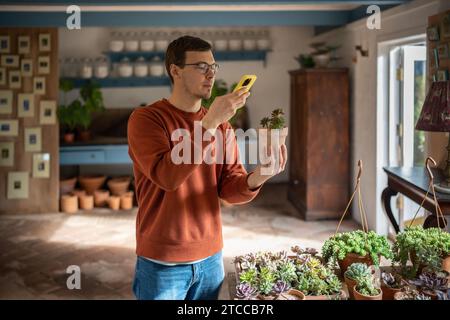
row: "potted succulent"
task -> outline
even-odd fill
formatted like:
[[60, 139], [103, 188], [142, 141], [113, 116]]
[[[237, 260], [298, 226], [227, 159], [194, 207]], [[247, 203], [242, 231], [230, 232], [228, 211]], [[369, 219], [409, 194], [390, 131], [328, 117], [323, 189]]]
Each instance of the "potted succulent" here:
[[103, 101], [103, 96], [99, 84], [93, 81], [86, 81], [80, 89], [81, 104], [78, 115], [80, 128], [79, 129], [79, 136], [82, 141], [87, 141], [91, 139], [91, 134], [89, 129], [91, 125], [92, 121], [92, 114], [95, 112], [103, 112], [105, 109]]
[[368, 276], [363, 276], [356, 279], [356, 284], [353, 289], [355, 300], [382, 300], [382, 290], [375, 286], [373, 276], [372, 275]]
[[73, 143], [75, 138], [75, 131], [77, 124], [75, 114], [74, 103], [67, 105], [67, 93], [73, 89], [73, 82], [66, 80], [61, 80], [59, 84], [60, 91], [62, 91], [64, 104], [60, 105], [58, 108], [57, 113], [60, 125], [64, 125], [65, 129], [63, 138], [65, 143]]
[[337, 60], [341, 58], [335, 57], [335, 51], [341, 46], [330, 46], [323, 42], [314, 42], [316, 43], [311, 43], [310, 46], [315, 50], [311, 54], [315, 63], [316, 67], [325, 68], [330, 64], [330, 62]]
[[[442, 269], [449, 272], [450, 262], [450, 234], [438, 228], [431, 228], [425, 229], [421, 226], [414, 226], [407, 228], [402, 232], [397, 235], [396, 240], [393, 246], [394, 261], [400, 264], [403, 274], [410, 278], [414, 278], [425, 268], [429, 271], [438, 271]], [[408, 264], [409, 260], [412, 264], [412, 268], [409, 268]]]
[[400, 292], [402, 287], [404, 286], [402, 277], [397, 273], [382, 272], [381, 277], [381, 289], [383, 292], [383, 300], [394, 300], [394, 297], [396, 293]]
[[372, 270], [367, 264], [363, 263], [352, 263], [347, 269], [344, 274], [344, 278], [349, 294], [350, 299], [354, 299], [354, 294], [353, 289], [356, 284], [357, 284], [357, 280], [356, 279], [363, 277], [370, 277], [372, 274]]
[[[264, 152], [264, 157], [269, 156], [272, 152], [276, 152], [278, 149], [278, 147], [285, 144], [288, 133], [288, 127], [285, 126], [285, 122], [284, 113], [282, 109], [276, 109], [271, 112], [270, 117], [264, 117], [260, 122], [262, 128], [258, 128], [258, 135], [260, 152]], [[279, 163], [278, 161], [274, 164], [270, 164], [270, 162], [264, 163], [266, 161], [262, 160], [264, 165], [270, 165], [269, 170], [277, 172], [279, 167]], [[278, 141], [273, 141], [273, 139], [277, 139], [278, 137]], [[276, 160], [277, 158], [277, 154], [275, 154]]]
[[445, 271], [443, 275], [433, 272], [425, 272], [420, 274], [418, 278], [413, 280], [407, 281], [412, 285], [413, 285], [422, 293], [428, 296], [433, 300], [444, 300], [447, 298], [448, 282], [447, 275], [449, 274]]
[[241, 300], [255, 300], [257, 295], [257, 289], [249, 284], [247, 283], [240, 283], [240, 284], [236, 286], [236, 299]]
[[342, 233], [338, 233], [326, 240], [322, 248], [322, 256], [325, 262], [329, 263], [334, 266], [338, 263], [342, 274], [345, 274], [345, 272], [350, 265], [356, 262], [364, 263], [370, 266], [371, 265], [379, 266], [380, 256], [390, 259], [393, 257], [391, 249], [386, 237], [377, 234], [373, 231], [365, 232], [361, 230], [357, 230], [355, 231]]
[[411, 286], [404, 286], [400, 292], [395, 293], [394, 298], [394, 300], [431, 300], [431, 298], [410, 287]]
[[315, 66], [315, 62], [313, 56], [309, 54], [300, 54], [296, 57], [293, 58], [299, 63], [301, 68], [303, 69], [314, 68]]

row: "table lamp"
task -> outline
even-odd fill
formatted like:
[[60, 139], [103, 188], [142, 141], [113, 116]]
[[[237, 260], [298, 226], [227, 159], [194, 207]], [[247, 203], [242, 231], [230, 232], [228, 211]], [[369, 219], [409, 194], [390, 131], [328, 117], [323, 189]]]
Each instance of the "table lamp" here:
[[[433, 82], [422, 107], [421, 113], [415, 128], [416, 130], [438, 132], [450, 132], [450, 81], [439, 81], [437, 82]], [[447, 155], [446, 166], [443, 172], [445, 179], [440, 184], [436, 184], [435, 187], [436, 191], [447, 193], [450, 193], [450, 135], [449, 137], [449, 142], [447, 146]]]

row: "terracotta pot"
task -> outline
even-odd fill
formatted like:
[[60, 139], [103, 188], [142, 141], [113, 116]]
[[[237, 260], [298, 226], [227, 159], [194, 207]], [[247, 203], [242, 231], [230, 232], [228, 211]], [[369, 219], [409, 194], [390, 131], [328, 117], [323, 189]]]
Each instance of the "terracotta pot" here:
[[62, 195], [70, 193], [74, 190], [77, 180], [77, 178], [75, 177], [67, 179], [61, 180], [60, 179], [59, 185], [60, 191], [60, 195]]
[[114, 178], [110, 179], [107, 183], [108, 187], [110, 190], [112, 195], [120, 196], [126, 193], [130, 184], [131, 180], [131, 178], [127, 176], [128, 177], [122, 177]]
[[61, 211], [67, 213], [74, 213], [78, 211], [78, 200], [77, 196], [71, 195], [62, 195], [61, 198]]
[[378, 290], [380, 291], [378, 295], [374, 296], [367, 296], [360, 293], [356, 290], [356, 286], [354, 286], [353, 289], [355, 300], [382, 300], [382, 296], [383, 294], [382, 290]]
[[64, 142], [67, 143], [73, 143], [75, 139], [75, 134], [73, 133], [65, 133], [63, 137]]
[[304, 293], [296, 289], [291, 289], [286, 292], [281, 293], [281, 294], [276, 297], [276, 300], [305, 300], [305, 296]]
[[351, 264], [356, 263], [364, 263], [369, 266], [373, 265], [373, 262], [369, 255], [363, 256], [353, 253], [348, 253], [344, 259], [342, 260], [338, 260], [338, 262], [341, 272], [342, 276], [344, 276], [344, 274], [347, 269]]
[[354, 297], [353, 287], [358, 283], [356, 281], [350, 278], [348, 278], [345, 274], [344, 277], [345, 283], [346, 285], [348, 290], [349, 296], [350, 299], [352, 300], [356, 299]]
[[79, 136], [80, 140], [86, 142], [86, 141], [90, 141], [91, 139], [91, 131], [89, 130], [81, 130], [83, 131], [79, 131]]
[[78, 179], [81, 186], [88, 194], [92, 194], [97, 190], [102, 187], [106, 179], [107, 178], [103, 175], [99, 175], [95, 176], [80, 176]]
[[333, 300], [339, 297], [341, 300], [345, 300], [347, 297], [346, 293], [342, 290], [340, 292], [335, 294], [329, 295], [316, 295], [318, 296], [310, 295], [305, 295], [305, 300]]
[[381, 289], [383, 294], [383, 299], [381, 300], [395, 300], [394, 297], [396, 293], [401, 292], [401, 289], [399, 288], [393, 288], [386, 286], [382, 281], [381, 285]]
[[286, 127], [282, 129], [271, 129], [259, 128], [258, 131], [258, 138], [260, 139], [264, 137], [266, 138], [264, 139], [267, 143], [267, 147], [269, 147], [273, 145], [272, 140], [272, 131], [277, 130], [279, 131], [279, 139], [278, 143], [281, 147], [281, 145], [286, 143], [286, 139], [288, 134], [288, 127]]
[[80, 208], [84, 210], [92, 210], [94, 206], [94, 196], [92, 195], [81, 195], [79, 198], [79, 200]]
[[105, 206], [110, 195], [109, 191], [107, 190], [96, 190], [94, 193], [94, 203], [96, 207], [101, 207]]
[[77, 196], [78, 198], [82, 196], [85, 196], [86, 195], [86, 191], [84, 190], [78, 189], [76, 189], [72, 191], [71, 194]]
[[124, 210], [129, 210], [133, 208], [133, 192], [131, 191], [129, 192], [127, 192], [120, 197], [120, 208]]
[[113, 210], [119, 210], [120, 206], [120, 197], [116, 196], [110, 196], [107, 201], [109, 207]]
[[450, 255], [447, 255], [447, 256], [443, 258], [442, 265], [442, 270], [446, 271], [446, 272], [450, 273]]
[[422, 293], [426, 296], [430, 297], [432, 301], [433, 300], [438, 300], [438, 298], [437, 294], [436, 294], [433, 292], [425, 290], [423, 290]]
[[263, 155], [262, 164], [267, 166], [264, 169], [263, 174], [272, 174], [278, 172], [280, 164], [277, 157], [274, 159], [277, 159], [275, 164], [272, 164], [270, 167], [268, 164], [269, 159], [267, 158], [269, 150], [272, 150], [271, 152], [277, 152], [273, 149], [278, 147], [286, 143], [286, 139], [288, 134], [288, 128], [286, 127], [277, 131], [279, 131], [279, 139], [277, 144], [272, 141], [272, 132], [276, 129], [264, 129], [262, 128], [258, 129], [258, 139], [262, 142], [258, 142], [258, 148], [264, 149], [260, 151]]

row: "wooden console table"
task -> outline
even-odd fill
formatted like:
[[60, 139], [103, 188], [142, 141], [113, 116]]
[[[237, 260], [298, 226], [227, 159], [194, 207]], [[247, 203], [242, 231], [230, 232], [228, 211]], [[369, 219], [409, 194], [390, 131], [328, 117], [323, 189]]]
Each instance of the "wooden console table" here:
[[[387, 173], [388, 181], [388, 185], [381, 194], [383, 206], [388, 217], [397, 234], [400, 230], [399, 224], [393, 214], [391, 207], [391, 198], [399, 193], [402, 194], [420, 205], [426, 194], [429, 184], [429, 178], [425, 167], [383, 167], [384, 171]], [[424, 223], [424, 227], [437, 227], [438, 225], [435, 213], [435, 203], [432, 195], [430, 191], [423, 205], [425, 209], [433, 214], [428, 216]], [[450, 194], [436, 192], [436, 197], [439, 204], [444, 215], [450, 215]], [[436, 169], [431, 169], [433, 174], [435, 183], [438, 183], [444, 179], [440, 170]]]

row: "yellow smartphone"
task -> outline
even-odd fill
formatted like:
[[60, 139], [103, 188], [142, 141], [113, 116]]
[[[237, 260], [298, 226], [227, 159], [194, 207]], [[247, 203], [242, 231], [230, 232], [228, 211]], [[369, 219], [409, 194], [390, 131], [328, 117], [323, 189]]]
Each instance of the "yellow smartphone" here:
[[248, 92], [254, 83], [256, 81], [257, 77], [256, 75], [243, 75], [240, 80], [239, 82], [234, 89], [233, 92], [235, 92], [241, 88], [245, 87], [246, 88], [245, 92]]

